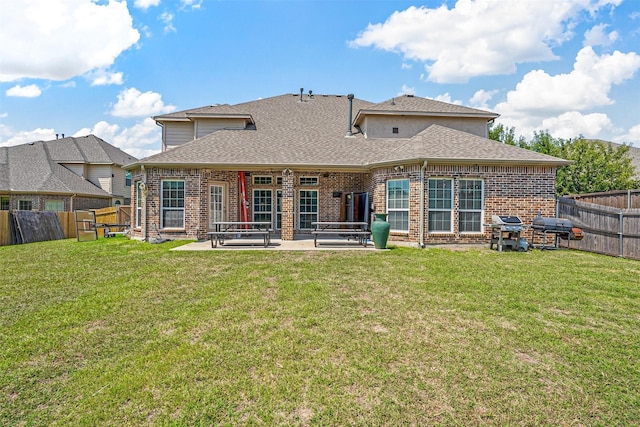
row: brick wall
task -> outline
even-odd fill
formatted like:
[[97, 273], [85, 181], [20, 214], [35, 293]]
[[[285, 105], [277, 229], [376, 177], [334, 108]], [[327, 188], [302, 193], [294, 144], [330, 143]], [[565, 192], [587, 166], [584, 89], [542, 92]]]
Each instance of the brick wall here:
[[[404, 165], [401, 171], [392, 167], [375, 169], [370, 173], [353, 173], [305, 171], [254, 171], [247, 176], [246, 185], [251, 214], [253, 189], [272, 189], [274, 197], [276, 189], [283, 189], [282, 210], [282, 238], [291, 240], [299, 231], [298, 201], [300, 189], [318, 189], [319, 221], [340, 220], [341, 198], [333, 195], [342, 192], [369, 192], [375, 213], [386, 213], [386, 180], [408, 178], [410, 182], [410, 202], [409, 231], [405, 233], [392, 233], [390, 240], [420, 242], [420, 197], [422, 186], [420, 179], [420, 164]], [[484, 197], [483, 224], [490, 223], [492, 214], [517, 215], [528, 225], [539, 212], [544, 216], [555, 216], [555, 168], [549, 167], [454, 165], [435, 165], [429, 164], [424, 173], [426, 194], [428, 178], [444, 178], [453, 179], [454, 186], [453, 233], [430, 233], [426, 230], [428, 222], [427, 195], [425, 194], [424, 225], [424, 243], [487, 243], [490, 230], [484, 227], [480, 233], [460, 233], [457, 226], [458, 218], [458, 184], [460, 179], [478, 179], [484, 181]], [[177, 179], [185, 181], [185, 228], [178, 230], [160, 230], [162, 237], [200, 239], [206, 238], [209, 221], [209, 186], [214, 183], [226, 187], [226, 219], [231, 221], [238, 220], [238, 173], [234, 171], [220, 171], [208, 169], [181, 169], [147, 168], [146, 180], [149, 191], [143, 210], [143, 223], [148, 214], [146, 235], [142, 229], [133, 229], [133, 237], [155, 237], [160, 224], [160, 182], [164, 179]], [[132, 189], [132, 213], [136, 209], [135, 182], [146, 177], [140, 170], [134, 173]], [[252, 176], [272, 176], [272, 185], [253, 185]], [[318, 178], [318, 186], [300, 186], [300, 176]], [[273, 206], [273, 217], [275, 222], [275, 200]], [[282, 184], [277, 183], [277, 177], [282, 177]]]

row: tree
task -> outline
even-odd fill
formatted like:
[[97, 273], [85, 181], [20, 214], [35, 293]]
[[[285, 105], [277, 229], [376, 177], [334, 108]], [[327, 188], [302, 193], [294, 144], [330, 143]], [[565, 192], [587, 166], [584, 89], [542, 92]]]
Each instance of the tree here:
[[629, 154], [629, 147], [624, 145], [616, 148], [609, 144], [599, 141], [579, 138], [567, 143], [563, 148], [561, 157], [573, 161], [571, 165], [559, 169], [557, 174], [556, 191], [558, 195], [577, 194], [622, 190], [637, 188], [639, 183], [634, 179], [635, 169], [631, 163], [631, 158]]
[[631, 189], [640, 187], [640, 182], [634, 179], [635, 169], [631, 162], [628, 146], [614, 147], [610, 144], [597, 140], [587, 140], [581, 136], [575, 139], [566, 140], [553, 137], [548, 130], [534, 132], [534, 137], [528, 142], [523, 136], [515, 137], [515, 128], [506, 128], [501, 124], [491, 124], [489, 131], [490, 139], [560, 158], [572, 161], [570, 165], [558, 169], [556, 180], [556, 193], [560, 195], [589, 193]]
[[522, 147], [526, 143], [524, 137], [520, 136], [520, 137], [516, 139], [515, 134], [515, 127], [509, 127], [505, 128], [502, 124], [495, 124], [495, 122], [489, 125], [489, 138], [493, 140], [498, 141], [510, 145]]

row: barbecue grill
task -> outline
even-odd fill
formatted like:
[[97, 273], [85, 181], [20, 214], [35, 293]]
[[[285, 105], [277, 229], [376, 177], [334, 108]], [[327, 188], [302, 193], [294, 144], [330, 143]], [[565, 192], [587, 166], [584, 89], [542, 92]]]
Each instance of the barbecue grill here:
[[[567, 240], [568, 242], [567, 246], [569, 246], [571, 240], [582, 240], [583, 236], [583, 233], [581, 229], [573, 226], [572, 222], [568, 219], [543, 217], [540, 215], [533, 220], [531, 227], [533, 229], [532, 242], [533, 247], [536, 234], [543, 234], [543, 244], [538, 248], [545, 249], [555, 249], [559, 248], [559, 239]], [[551, 246], [547, 245], [547, 234], [554, 234], [554, 244]]]
[[520, 237], [520, 233], [524, 230], [525, 226], [519, 217], [513, 216], [493, 215], [492, 218], [491, 231], [492, 229], [490, 248], [493, 249], [493, 245], [497, 243], [497, 248], [500, 253], [504, 247], [521, 252], [527, 251], [529, 246], [525, 238]]

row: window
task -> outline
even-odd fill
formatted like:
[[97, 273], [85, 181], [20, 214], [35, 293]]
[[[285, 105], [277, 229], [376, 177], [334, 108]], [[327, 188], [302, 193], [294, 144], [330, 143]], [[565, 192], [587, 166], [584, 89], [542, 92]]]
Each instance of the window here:
[[32, 210], [32, 201], [30, 200], [19, 200], [18, 205], [18, 209], [21, 210]]
[[143, 190], [141, 189], [142, 181], [138, 181], [136, 185], [136, 200], [135, 223], [135, 227], [142, 227], [142, 212], [143, 194]]
[[282, 228], [282, 197], [283, 193], [282, 190], [276, 190], [276, 223], [275, 228], [279, 230]]
[[161, 206], [161, 228], [184, 228], [185, 198], [185, 182], [180, 180], [164, 180], [162, 183]]
[[0, 198], [0, 210], [9, 210], [10, 197], [3, 196], [1, 197]]
[[483, 180], [459, 180], [459, 221], [458, 228], [460, 233], [469, 232], [478, 233], [482, 232], [483, 187]]
[[126, 173], [125, 171], [125, 186], [130, 187], [132, 184], [132, 173], [131, 171], [127, 171]]
[[212, 184], [210, 185], [209, 212], [209, 228], [212, 229], [215, 227], [214, 224], [216, 222], [220, 222], [225, 220], [225, 209], [226, 211], [225, 193], [226, 193], [224, 185], [216, 184]]
[[272, 190], [255, 189], [257, 190], [253, 190], [253, 221], [267, 222], [272, 223]]
[[452, 219], [453, 197], [453, 181], [450, 179], [428, 179], [428, 228], [429, 232], [452, 232]]
[[317, 186], [318, 184], [318, 178], [316, 177], [300, 177], [300, 181], [299, 181], [301, 186]]
[[277, 178], [276, 176], [276, 184], [278, 185], [282, 185], [283, 180], [282, 176], [278, 176]]
[[272, 183], [272, 177], [270, 176], [253, 176], [253, 184], [256, 185], [271, 185]]
[[318, 190], [301, 190], [299, 199], [300, 207], [299, 211], [300, 215], [300, 229], [312, 229], [313, 227], [312, 222], [317, 221], [318, 215]]
[[64, 201], [62, 200], [46, 200], [45, 203], [45, 210], [48, 211], [55, 211], [57, 212], [64, 211]]
[[392, 133], [394, 134], [398, 134], [399, 132], [399, 128], [397, 127], [393, 127], [392, 129]]
[[388, 216], [387, 220], [390, 225], [390, 229], [393, 231], [409, 232], [409, 179], [403, 179], [401, 180], [391, 180], [387, 181], [387, 192], [386, 196], [387, 202], [387, 212]]

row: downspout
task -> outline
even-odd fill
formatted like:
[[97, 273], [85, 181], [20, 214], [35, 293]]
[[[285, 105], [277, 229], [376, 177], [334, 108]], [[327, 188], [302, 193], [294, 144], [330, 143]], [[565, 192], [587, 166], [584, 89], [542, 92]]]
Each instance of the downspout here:
[[425, 199], [424, 195], [425, 191], [424, 179], [425, 175], [425, 171], [427, 167], [427, 160], [425, 160], [420, 170], [420, 181], [421, 185], [420, 198], [420, 227], [419, 245], [421, 249], [425, 247], [424, 237], [425, 227], [424, 215], [425, 211]]

